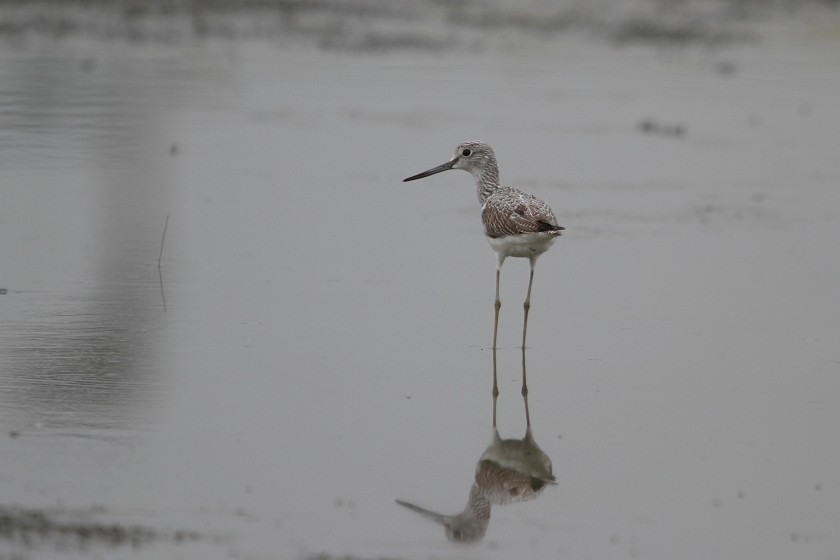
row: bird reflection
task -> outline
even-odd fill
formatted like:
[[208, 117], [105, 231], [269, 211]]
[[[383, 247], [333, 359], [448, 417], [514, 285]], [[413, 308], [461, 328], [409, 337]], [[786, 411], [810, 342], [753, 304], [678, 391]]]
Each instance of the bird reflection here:
[[491, 504], [488, 497], [482, 492], [477, 480], [472, 485], [467, 503], [463, 511], [455, 515], [445, 515], [431, 511], [401, 500], [396, 500], [397, 503], [428, 518], [444, 527], [447, 539], [454, 542], [471, 543], [480, 541], [484, 537], [489, 523]]
[[523, 397], [526, 421], [526, 432], [522, 439], [502, 439], [497, 428], [496, 413], [498, 395], [496, 349], [493, 349], [492, 440], [479, 459], [476, 466], [474, 482], [471, 486], [467, 502], [462, 512], [452, 515], [444, 515], [401, 500], [395, 500], [401, 505], [443, 526], [448, 540], [465, 543], [480, 542], [485, 536], [490, 518], [491, 506], [529, 501], [538, 497], [547, 485], [556, 484], [550, 459], [538, 446], [533, 436], [528, 405], [528, 394], [526, 370], [526, 349], [522, 347], [522, 380], [521, 393]]

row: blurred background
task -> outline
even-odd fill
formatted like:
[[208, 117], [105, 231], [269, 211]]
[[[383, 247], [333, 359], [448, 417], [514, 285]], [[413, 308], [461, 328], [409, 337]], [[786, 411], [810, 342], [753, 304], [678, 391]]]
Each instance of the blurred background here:
[[[459, 559], [463, 558], [840, 559], [840, 452], [835, 431], [840, 422], [840, 157], [840, 7], [836, 0], [532, 1], [357, 0], [0, 1], [0, 560], [107, 558]], [[503, 181], [547, 199], [566, 231], [537, 266], [526, 350], [518, 347], [529, 267], [523, 259], [508, 259], [502, 274], [499, 349], [491, 352], [496, 259], [483, 238], [473, 181], [466, 173], [447, 173], [407, 184], [402, 179], [448, 160], [459, 141], [482, 139], [495, 148]], [[527, 366], [528, 400], [520, 392]]]

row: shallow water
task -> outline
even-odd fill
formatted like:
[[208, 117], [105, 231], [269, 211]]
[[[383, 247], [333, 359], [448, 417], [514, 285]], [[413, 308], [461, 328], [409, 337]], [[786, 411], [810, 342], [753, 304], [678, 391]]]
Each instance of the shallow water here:
[[[137, 44], [88, 38], [34, 39], [5, 47], [0, 55], [0, 261], [0, 513], [26, 521], [34, 512], [51, 516], [53, 532], [0, 531], [0, 557], [339, 558], [838, 558], [840, 456], [835, 431], [840, 420], [838, 214], [840, 90], [836, 41], [805, 26], [773, 31], [762, 42], [721, 47], [621, 48], [574, 36], [481, 51], [345, 53], [259, 40]], [[462, 511], [492, 432], [493, 255], [482, 236], [470, 177], [454, 172], [403, 185], [402, 178], [445, 161], [458, 141], [480, 137], [495, 146], [504, 180], [547, 198], [567, 232], [537, 266], [527, 352], [530, 414], [535, 441], [552, 462], [556, 482], [527, 502], [493, 506], [486, 534], [472, 547], [446, 541], [442, 528], [395, 503], [395, 498], [447, 514]], [[519, 339], [528, 265], [512, 258], [502, 270], [498, 426], [503, 439], [525, 435]], [[150, 530], [149, 543], [81, 538], [111, 525]]]

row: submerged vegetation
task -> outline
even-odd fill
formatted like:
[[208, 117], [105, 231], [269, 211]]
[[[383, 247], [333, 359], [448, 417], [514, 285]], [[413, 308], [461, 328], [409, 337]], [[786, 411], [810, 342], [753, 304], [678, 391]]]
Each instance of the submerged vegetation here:
[[0, 36], [13, 39], [36, 35], [55, 37], [82, 35], [110, 39], [168, 42], [214, 37], [248, 39], [252, 38], [306, 40], [326, 49], [368, 51], [401, 49], [442, 50], [457, 47], [479, 48], [500, 35], [512, 35], [535, 41], [570, 31], [579, 31], [620, 44], [631, 42], [681, 44], [715, 44], [751, 38], [743, 23], [766, 17], [784, 17], [808, 10], [836, 13], [840, 0], [655, 0], [606, 4], [574, 0], [519, 3], [514, 1], [462, 2], [391, 0], [0, 0]]
[[70, 510], [27, 508], [16, 506], [0, 505], [0, 540], [9, 541], [31, 548], [41, 544], [51, 544], [59, 548], [78, 548], [85, 549], [94, 545], [100, 545], [113, 547], [126, 546], [137, 547], [162, 540], [174, 542], [194, 541], [202, 538], [197, 532], [181, 530], [166, 532], [138, 525], [128, 525], [117, 523], [105, 523], [95, 520], [108, 512], [103, 508], [94, 508], [83, 510]]

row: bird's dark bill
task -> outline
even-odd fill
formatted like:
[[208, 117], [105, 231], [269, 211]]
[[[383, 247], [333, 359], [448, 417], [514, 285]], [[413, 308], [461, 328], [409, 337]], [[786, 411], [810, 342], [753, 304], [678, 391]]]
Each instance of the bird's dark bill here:
[[423, 178], [445, 171], [452, 169], [452, 168], [456, 160], [452, 160], [433, 168], [404, 179], [403, 182], [411, 181]]

